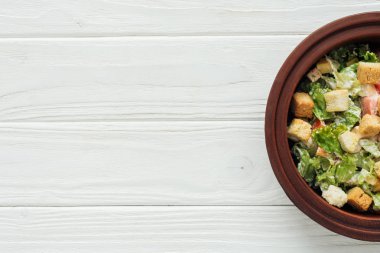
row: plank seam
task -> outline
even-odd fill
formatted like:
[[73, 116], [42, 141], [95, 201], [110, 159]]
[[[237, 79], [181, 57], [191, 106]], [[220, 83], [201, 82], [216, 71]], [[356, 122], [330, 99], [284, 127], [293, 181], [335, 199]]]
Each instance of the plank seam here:
[[77, 208], [86, 207], [90, 208], [105, 207], [159, 207], [295, 207], [294, 205], [290, 204], [285, 204], [281, 205], [0, 205], [0, 208], [45, 208], [43, 207], [50, 208]]
[[312, 32], [312, 31], [305, 33], [280, 33], [276, 32], [270, 33], [243, 33], [239, 34], [227, 33], [214, 34], [210, 33], [198, 34], [160, 34], [134, 34], [108, 35], [103, 33], [98, 35], [94, 34], [94, 35], [87, 34], [79, 35], [66, 35], [44, 36], [40, 35], [32, 36], [34, 35], [26, 36], [0, 36], [0, 41], [13, 40], [23, 41], [44, 40], [60, 40], [65, 39], [69, 40], [86, 39], [124, 39], [131, 38], [129, 39], [144, 38], [158, 39], [179, 38], [201, 38], [228, 37], [226, 38], [235, 37], [241, 38], [248, 37], [257, 37], [261, 38], [266, 37], [290, 37], [288, 38], [297, 37], [304, 37]]

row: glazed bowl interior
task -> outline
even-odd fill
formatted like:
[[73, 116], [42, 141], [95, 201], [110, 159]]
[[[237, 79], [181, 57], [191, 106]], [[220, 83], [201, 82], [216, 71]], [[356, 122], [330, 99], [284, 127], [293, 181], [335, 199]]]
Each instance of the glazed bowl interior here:
[[277, 179], [287, 195], [297, 207], [315, 221], [331, 230], [344, 235], [363, 240], [380, 241], [380, 215], [355, 212], [348, 208], [340, 209], [330, 205], [306, 183], [299, 173], [291, 153], [287, 135], [287, 129], [289, 118], [290, 104], [294, 93], [300, 81], [316, 62], [332, 50], [344, 45], [352, 43], [368, 43], [373, 51], [380, 54], [380, 11], [350, 16], [331, 23], [314, 32], [298, 45], [283, 64], [275, 79], [268, 99], [265, 120], [265, 135], [268, 154], [272, 167]]

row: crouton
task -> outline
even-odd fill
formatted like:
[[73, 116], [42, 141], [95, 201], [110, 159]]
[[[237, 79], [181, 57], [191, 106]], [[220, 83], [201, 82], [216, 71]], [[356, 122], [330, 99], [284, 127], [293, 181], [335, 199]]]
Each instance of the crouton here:
[[380, 130], [380, 117], [374, 115], [367, 114], [363, 116], [360, 123], [359, 128], [360, 137], [371, 137], [376, 135], [379, 134]]
[[296, 92], [293, 96], [293, 98], [292, 109], [296, 117], [303, 118], [311, 118], [313, 117], [313, 113], [314, 103], [310, 95], [306, 93], [300, 92]]
[[331, 73], [333, 70], [331, 66], [330, 62], [328, 62], [326, 58], [321, 59], [317, 64], [316, 67], [322, 74]]
[[313, 82], [314, 82], [320, 79], [322, 75], [322, 73], [316, 68], [315, 68], [310, 71], [309, 72], [307, 75], [308, 78]]
[[329, 112], [339, 112], [348, 110], [349, 106], [349, 95], [348, 90], [343, 89], [341, 90], [336, 90], [325, 93], [324, 96], [326, 104], [326, 111]]
[[361, 135], [359, 128], [360, 130], [359, 126], [355, 126], [357, 127], [352, 128], [351, 132], [357, 134], [359, 138], [359, 139], [366, 138], [366, 136], [362, 136], [362, 133]]
[[357, 72], [357, 77], [360, 83], [363, 84], [375, 84], [379, 82], [380, 80], [380, 63], [364, 62], [359, 62]]
[[306, 143], [310, 138], [311, 136], [311, 125], [307, 122], [303, 121], [303, 120], [295, 118], [296, 119], [293, 119], [289, 127], [288, 128], [288, 138], [289, 138], [295, 141], [302, 141]]
[[352, 128], [351, 132], [352, 132], [356, 134], [360, 135], [359, 126], [356, 126]]
[[380, 181], [379, 178], [373, 186], [372, 190], [376, 192], [380, 192]]
[[348, 131], [346, 131], [338, 137], [338, 139], [343, 150], [349, 153], [356, 153], [360, 151], [361, 149], [361, 147], [359, 143], [360, 137], [360, 136], [352, 132]]
[[380, 177], [380, 161], [379, 161], [375, 163], [374, 168], [376, 174], [379, 179]]
[[347, 203], [357, 210], [360, 211], [367, 211], [372, 203], [372, 198], [368, 195], [359, 187], [355, 187], [351, 189], [350, 189], [347, 194]]

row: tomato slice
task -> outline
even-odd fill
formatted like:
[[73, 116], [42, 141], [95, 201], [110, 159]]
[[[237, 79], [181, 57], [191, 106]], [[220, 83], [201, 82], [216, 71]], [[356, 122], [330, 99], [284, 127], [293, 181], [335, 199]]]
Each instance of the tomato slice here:
[[378, 83], [374, 85], [375, 88], [378, 93], [380, 94], [380, 83]]
[[317, 156], [325, 157], [329, 157], [329, 153], [328, 153], [323, 149], [320, 147], [318, 147], [316, 153]]
[[313, 129], [315, 129], [325, 126], [325, 125], [324, 121], [322, 121], [318, 119], [315, 119], [317, 120], [313, 123], [312, 128]]

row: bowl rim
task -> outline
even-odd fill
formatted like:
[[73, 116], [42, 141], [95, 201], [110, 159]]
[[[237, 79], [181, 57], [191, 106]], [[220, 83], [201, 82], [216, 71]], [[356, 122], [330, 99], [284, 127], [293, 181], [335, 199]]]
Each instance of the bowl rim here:
[[298, 173], [290, 152], [286, 131], [287, 127], [287, 117], [292, 96], [300, 80], [316, 61], [328, 52], [341, 45], [359, 41], [380, 41], [380, 11], [363, 13], [347, 16], [327, 24], [306, 37], [292, 52], [284, 62], [274, 80], [267, 102], [265, 117], [265, 136], [267, 151], [274, 174], [288, 197], [302, 212], [321, 225], [335, 232], [352, 238], [369, 241], [380, 241], [380, 215], [367, 215], [345, 211], [330, 205], [308, 185]]

